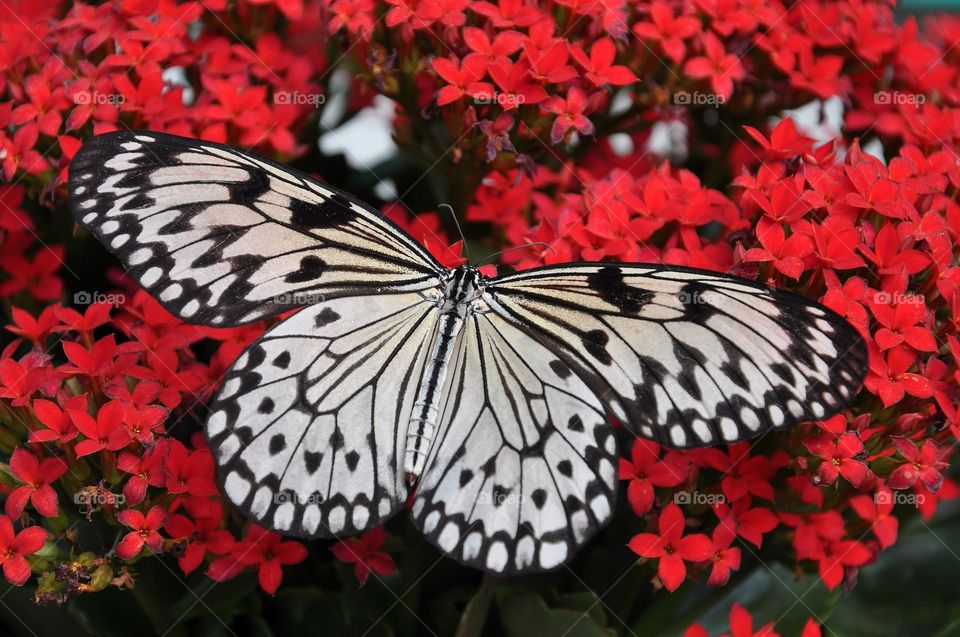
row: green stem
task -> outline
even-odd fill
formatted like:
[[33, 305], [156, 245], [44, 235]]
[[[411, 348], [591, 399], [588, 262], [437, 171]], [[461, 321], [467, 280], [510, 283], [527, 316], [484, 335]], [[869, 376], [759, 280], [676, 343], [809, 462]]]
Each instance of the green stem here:
[[479, 587], [468, 603], [462, 615], [454, 637], [479, 637], [482, 633], [493, 599], [494, 581], [490, 573], [485, 573]]

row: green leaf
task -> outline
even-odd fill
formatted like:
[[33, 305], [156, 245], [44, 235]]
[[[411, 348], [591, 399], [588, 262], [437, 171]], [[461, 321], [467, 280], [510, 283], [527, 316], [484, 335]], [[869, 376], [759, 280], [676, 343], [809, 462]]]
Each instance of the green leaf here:
[[831, 632], [839, 635], [868, 634], [878, 637], [897, 637], [901, 635], [933, 635], [945, 637], [960, 634], [960, 548], [960, 509], [954, 503], [944, 505], [935, 522], [928, 523], [916, 518], [902, 529], [897, 543], [880, 554], [877, 563], [861, 570], [858, 584], [851, 596], [841, 602], [826, 624]]
[[507, 588], [497, 590], [497, 603], [500, 620], [509, 637], [530, 637], [534, 635], [564, 635], [568, 637], [611, 637], [617, 633], [600, 624], [591, 612], [569, 608], [552, 608], [539, 596], [533, 593]]

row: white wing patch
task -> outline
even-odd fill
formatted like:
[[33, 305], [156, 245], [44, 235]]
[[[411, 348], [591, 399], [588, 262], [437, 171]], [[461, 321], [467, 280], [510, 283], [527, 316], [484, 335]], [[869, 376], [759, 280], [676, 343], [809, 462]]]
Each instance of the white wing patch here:
[[731, 443], [808, 420], [822, 419], [842, 409], [856, 393], [865, 374], [866, 346], [853, 328], [839, 316], [808, 299], [726, 275], [702, 271], [630, 264], [580, 264], [540, 268], [495, 279], [487, 288], [491, 308], [512, 321], [532, 328], [539, 338], [551, 343], [605, 401], [612, 412], [637, 434], [675, 448]]
[[117, 132], [98, 136], [83, 146], [70, 166], [70, 200], [78, 221], [119, 257], [130, 273], [171, 312], [190, 322], [218, 326], [240, 325], [314, 302], [319, 298], [377, 290], [423, 290], [436, 286], [442, 267], [418, 244], [394, 224], [355, 199], [296, 171], [222, 145], [156, 133]]
[[442, 420], [413, 504], [413, 520], [430, 541], [447, 554], [468, 565], [504, 574], [552, 570], [567, 561], [610, 517], [614, 505], [616, 481], [616, 445], [612, 427], [607, 422], [602, 405], [583, 382], [541, 344], [501, 318], [489, 312], [468, 318], [450, 379]]
[[373, 296], [345, 297], [311, 306], [275, 326], [244, 352], [228, 373], [207, 422], [206, 431], [226, 496], [242, 511], [262, 525], [287, 534], [310, 537], [356, 533], [383, 523], [402, 507], [408, 492], [397, 463], [403, 452], [407, 423], [435, 322], [435, 305], [416, 293]]

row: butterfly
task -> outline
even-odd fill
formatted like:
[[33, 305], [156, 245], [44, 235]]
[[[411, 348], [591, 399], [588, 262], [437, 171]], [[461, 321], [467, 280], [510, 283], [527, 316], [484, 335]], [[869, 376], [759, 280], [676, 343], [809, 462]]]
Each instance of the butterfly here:
[[468, 265], [447, 270], [403, 230], [363, 202], [291, 168], [228, 146], [153, 132], [124, 131], [101, 135], [84, 144], [70, 165], [69, 198], [77, 220], [117, 256], [130, 274], [171, 313], [190, 323], [216, 327], [240, 326], [296, 309], [248, 347], [227, 372], [204, 426], [223, 494], [255, 523], [287, 535], [324, 538], [355, 534], [382, 524], [409, 504], [413, 522], [440, 551], [465, 564], [503, 575], [559, 569], [610, 519], [615, 506], [618, 454], [612, 416], [634, 435], [677, 449], [733, 443], [834, 414], [853, 400], [865, 375], [866, 347], [856, 331], [836, 313], [808, 299], [730, 275], [681, 267], [626, 263], [569, 263], [535, 268], [490, 278]]

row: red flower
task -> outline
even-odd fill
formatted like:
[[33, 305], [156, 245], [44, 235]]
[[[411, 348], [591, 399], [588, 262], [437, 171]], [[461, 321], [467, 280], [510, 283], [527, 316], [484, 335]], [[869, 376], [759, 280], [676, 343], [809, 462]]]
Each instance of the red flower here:
[[112, 400], [101, 407], [95, 419], [88, 414], [84, 409], [69, 409], [68, 412], [76, 427], [87, 439], [80, 442], [76, 445], [75, 451], [79, 457], [85, 456], [106, 449], [112, 451], [118, 451], [131, 442], [128, 430], [123, 425], [123, 420], [126, 410], [125, 406], [121, 401]]
[[30, 432], [29, 441], [43, 443], [55, 441], [64, 444], [74, 439], [78, 432], [69, 413], [70, 410], [79, 410], [85, 412], [87, 405], [86, 395], [70, 397], [66, 403], [66, 409], [62, 410], [57, 404], [45, 399], [38, 399], [33, 401], [33, 409], [36, 416], [46, 428]]
[[122, 354], [115, 358], [119, 351], [129, 351], [130, 347], [118, 348], [113, 333], [99, 340], [88, 350], [82, 344], [66, 341], [61, 342], [65, 354], [72, 364], [62, 366], [61, 370], [71, 374], [88, 376], [94, 379], [108, 379], [124, 371], [133, 365], [136, 357], [130, 354]]
[[708, 560], [713, 554], [713, 542], [704, 534], [694, 534], [684, 537], [685, 521], [682, 511], [675, 503], [670, 503], [663, 510], [658, 520], [659, 534], [643, 533], [634, 536], [629, 543], [629, 548], [642, 557], [659, 559], [658, 574], [666, 589], [673, 592], [681, 585], [686, 577], [686, 562], [700, 562]]
[[894, 442], [898, 452], [904, 458], [905, 462], [892, 472], [887, 481], [890, 488], [899, 490], [908, 488], [914, 485], [918, 480], [932, 492], [937, 492], [944, 480], [941, 470], [950, 466], [941, 459], [941, 451], [933, 440], [925, 440], [919, 451], [913, 441], [899, 437], [894, 437]]
[[737, 547], [731, 547], [736, 535], [732, 526], [722, 521], [714, 530], [712, 536], [713, 545], [712, 568], [707, 583], [712, 586], [721, 586], [728, 582], [731, 570], [738, 570], [741, 562], [741, 550]]
[[155, 405], [148, 405], [139, 408], [127, 402], [125, 415], [123, 420], [128, 429], [130, 438], [146, 445], [153, 445], [155, 434], [167, 417], [168, 413], [165, 408]]
[[718, 98], [723, 101], [727, 100], [733, 93], [733, 82], [746, 78], [746, 73], [738, 56], [726, 53], [722, 41], [709, 31], [704, 37], [703, 43], [706, 55], [689, 59], [684, 66], [684, 71], [692, 77], [702, 79], [710, 79], [713, 91]]
[[770, 159], [786, 159], [797, 156], [810, 151], [813, 146], [814, 140], [801, 134], [794, 120], [790, 117], [783, 117], [771, 132], [769, 140], [755, 128], [748, 126], [744, 126], [745, 131], [764, 149], [766, 157]]
[[570, 52], [579, 65], [587, 71], [586, 77], [596, 86], [600, 87], [607, 84], [615, 86], [624, 86], [638, 81], [637, 76], [626, 66], [613, 64], [616, 53], [616, 48], [611, 38], [605, 37], [596, 41], [591, 48], [589, 58], [581, 47], [571, 44]]
[[[826, 433], [819, 434], [803, 440], [806, 449], [823, 460], [818, 467], [816, 482], [823, 485], [832, 485], [841, 476], [857, 488], [869, 472], [867, 465], [859, 458], [864, 452], [864, 446], [858, 434], [848, 431], [836, 436]], [[831, 418], [832, 421], [845, 422], [845, 418], [842, 414]]]
[[[909, 372], [917, 360], [916, 353], [901, 346], [894, 346], [885, 353], [877, 353], [870, 356], [869, 369], [864, 385], [868, 390], [880, 397], [884, 407], [888, 407], [900, 401], [907, 394], [920, 398], [931, 398], [934, 394], [934, 388], [930, 380], [920, 374]], [[876, 347], [871, 343], [867, 344], [871, 347]]]
[[178, 565], [187, 576], [199, 567], [207, 553], [222, 555], [230, 552], [237, 543], [229, 531], [218, 528], [221, 522], [223, 511], [219, 502], [201, 499], [187, 499], [186, 506], [192, 518], [179, 514], [172, 515], [164, 530], [171, 538], [184, 540], [186, 544], [182, 554], [178, 559]]
[[166, 459], [167, 445], [158, 444], [152, 451], [145, 452], [141, 457], [125, 451], [120, 454], [117, 461], [117, 468], [122, 471], [131, 475], [124, 486], [123, 491], [125, 502], [128, 506], [133, 506], [143, 502], [148, 486], [161, 487], [166, 483], [167, 475], [165, 463]]
[[30, 341], [38, 349], [45, 349], [43, 345], [47, 338], [59, 323], [55, 314], [56, 306], [47, 306], [36, 319], [30, 313], [15, 307], [11, 308], [11, 313], [15, 325], [7, 326], [7, 330]]
[[886, 350], [904, 343], [915, 350], [930, 352], [937, 350], [937, 343], [930, 329], [920, 324], [926, 319], [927, 311], [923, 297], [910, 297], [899, 299], [893, 304], [882, 302], [885, 293], [879, 293], [872, 299], [868, 297], [868, 303], [874, 316], [881, 327], [874, 333], [874, 341], [881, 350]]
[[134, 530], [126, 534], [116, 547], [116, 553], [119, 558], [127, 561], [138, 555], [145, 544], [155, 554], [161, 553], [163, 549], [163, 539], [159, 532], [166, 524], [169, 518], [167, 511], [159, 506], [153, 506], [146, 515], [135, 509], [125, 509], [118, 514], [117, 519], [124, 525]]
[[[531, 81], [529, 66], [522, 62], [511, 64], [507, 58], [502, 58], [497, 62], [490, 65], [488, 72], [501, 92], [494, 100], [506, 110], [512, 110], [523, 104], [536, 104], [545, 100], [548, 96], [542, 86]], [[471, 94], [478, 98], [483, 97], [493, 101], [494, 97], [477, 90], [471, 89]]]
[[875, 265], [879, 274], [884, 275], [884, 282], [889, 282], [897, 289], [902, 289], [906, 287], [907, 277], [917, 274], [927, 267], [931, 258], [919, 250], [912, 249], [913, 240], [900, 237], [897, 227], [892, 223], [885, 223], [877, 234], [874, 243], [874, 251], [870, 251], [866, 246], [861, 246], [861, 250]]
[[35, 299], [50, 301], [59, 298], [62, 290], [62, 281], [56, 274], [63, 262], [63, 248], [59, 246], [42, 246], [33, 256], [32, 260], [21, 253], [9, 250], [0, 255], [0, 266], [10, 277], [0, 284], [0, 296], [6, 297], [26, 289]]
[[217, 490], [214, 481], [214, 465], [212, 456], [209, 450], [201, 449], [190, 451], [180, 441], [173, 440], [166, 458], [166, 467], [167, 471], [166, 488], [172, 494], [188, 494], [199, 497], [217, 495]]
[[584, 111], [588, 106], [586, 93], [577, 88], [571, 88], [567, 94], [566, 100], [559, 97], [555, 97], [548, 100], [543, 104], [543, 109], [547, 111], [558, 115], [551, 130], [551, 143], [558, 144], [563, 140], [568, 130], [573, 128], [585, 135], [592, 135], [594, 131], [594, 124], [584, 115]]
[[516, 31], [503, 31], [498, 33], [492, 41], [484, 30], [476, 27], [464, 27], [463, 32], [463, 38], [466, 45], [472, 50], [474, 54], [478, 55], [488, 63], [502, 56], [508, 56], [513, 54], [522, 46], [523, 35]]
[[32, 366], [25, 356], [23, 361], [18, 362], [8, 358], [0, 360], [0, 398], [9, 399], [13, 406], [22, 406], [28, 404], [30, 398], [38, 389], [42, 381], [42, 370]]
[[212, 561], [208, 569], [208, 575], [218, 582], [235, 576], [247, 566], [257, 566], [259, 584], [264, 591], [272, 595], [276, 592], [282, 580], [282, 566], [296, 564], [306, 559], [307, 551], [301, 543], [293, 541], [283, 541], [281, 537], [258, 526], [251, 525], [244, 540], [235, 544], [229, 555]]
[[0, 563], [3, 569], [5, 579], [10, 583], [17, 586], [23, 585], [30, 576], [31, 568], [25, 557], [40, 551], [47, 539], [47, 531], [38, 526], [33, 526], [22, 529], [19, 533], [15, 533], [11, 520], [5, 516], [0, 516]]
[[5, 514], [13, 519], [18, 518], [29, 501], [41, 516], [54, 518], [58, 512], [58, 497], [56, 491], [49, 485], [61, 477], [67, 470], [67, 464], [60, 458], [46, 458], [42, 462], [33, 454], [22, 448], [18, 448], [13, 451], [9, 466], [15, 477], [25, 484], [17, 488], [8, 495], [5, 505]]
[[843, 540], [838, 542], [828, 543], [823, 557], [818, 560], [818, 567], [820, 576], [827, 588], [832, 590], [842, 582], [847, 569], [861, 566], [868, 562], [873, 557], [873, 553], [860, 542], [852, 540]]
[[36, 149], [37, 142], [39, 135], [39, 129], [35, 123], [30, 123], [18, 128], [11, 139], [0, 136], [0, 142], [2, 146], [0, 153], [3, 163], [3, 174], [6, 181], [10, 182], [18, 170], [22, 170], [30, 174], [38, 174], [44, 171], [48, 166], [42, 155]]
[[898, 535], [899, 521], [892, 513], [894, 505], [894, 494], [885, 487], [880, 487], [872, 497], [867, 495], [857, 496], [850, 499], [850, 504], [858, 516], [871, 524], [870, 528], [880, 544], [881, 548], [887, 548], [895, 543]]
[[541, 10], [535, 6], [526, 4], [521, 0], [498, 0], [497, 4], [481, 1], [471, 3], [470, 7], [472, 11], [489, 19], [492, 26], [499, 28], [507, 28], [515, 26], [525, 27], [534, 23], [543, 15]]
[[714, 506], [714, 510], [721, 523], [732, 528], [738, 536], [759, 548], [761, 548], [764, 535], [770, 532], [779, 525], [780, 520], [770, 509], [763, 507], [757, 507], [751, 508], [751, 496], [737, 499], [731, 506], [721, 501]]
[[754, 631], [753, 626], [753, 619], [749, 612], [738, 604], [734, 602], [729, 615], [730, 633], [722, 635], [721, 637], [779, 637], [778, 633], [773, 631], [774, 624], [771, 622]]
[[389, 576], [395, 573], [397, 569], [391, 556], [384, 551], [379, 550], [387, 538], [386, 531], [381, 526], [365, 533], [358, 538], [350, 538], [340, 541], [331, 549], [335, 557], [342, 562], [354, 564], [354, 573], [361, 586], [365, 584], [371, 572], [383, 576]]
[[660, 448], [658, 444], [638, 437], [634, 442], [631, 453], [631, 460], [619, 459], [619, 480], [628, 480], [627, 491], [627, 498], [635, 513], [641, 517], [651, 510], [655, 494], [654, 487], [670, 487], [677, 486], [685, 480], [687, 475], [683, 468], [667, 459], [659, 460]]
[[466, 94], [468, 90], [475, 91], [484, 90], [492, 93], [492, 86], [486, 83], [478, 84], [479, 80], [484, 76], [486, 63], [482, 57], [474, 56], [469, 56], [458, 66], [456, 61], [445, 58], [435, 58], [431, 61], [431, 65], [440, 77], [449, 84], [441, 88], [437, 97], [437, 103], [441, 106], [454, 102]]
[[778, 467], [783, 461], [779, 454], [773, 458], [758, 455], [750, 456], [750, 447], [747, 442], [732, 444], [724, 451], [718, 448], [701, 450], [700, 457], [704, 465], [723, 473], [721, 485], [722, 490], [728, 501], [733, 502], [750, 494], [772, 501], [776, 495], [770, 481], [776, 473]]
[[655, 0], [650, 7], [650, 22], [640, 21], [635, 23], [632, 28], [633, 32], [640, 38], [659, 42], [664, 53], [675, 63], [681, 62], [686, 54], [686, 47], [683, 43], [701, 30], [701, 22], [693, 16], [682, 16], [674, 17], [672, 7], [661, 0]]
[[814, 252], [813, 240], [806, 234], [792, 234], [788, 239], [785, 235], [784, 227], [781, 223], [769, 222], [765, 216], [757, 226], [757, 235], [763, 247], [759, 248], [752, 248], [744, 254], [744, 261], [773, 262], [774, 267], [783, 274], [794, 279], [799, 279], [804, 269], [804, 259]]

